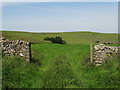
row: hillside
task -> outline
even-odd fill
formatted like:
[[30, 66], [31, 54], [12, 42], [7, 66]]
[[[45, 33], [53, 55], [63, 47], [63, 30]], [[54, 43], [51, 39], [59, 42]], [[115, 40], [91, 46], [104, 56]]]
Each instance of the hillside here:
[[44, 43], [43, 39], [45, 38], [43, 37], [50, 37], [61, 36], [63, 39], [64, 40], [68, 43], [66, 44], [89, 44], [90, 42], [94, 42], [98, 41], [103, 42], [118, 42], [118, 34], [107, 33], [103, 33], [89, 32], [71, 32], [55, 33], [32, 33], [26, 32], [10, 31], [0, 31], [2, 32], [2, 36], [9, 39], [13, 39], [14, 41], [14, 39], [23, 40], [35, 43]]
[[[3, 70], [2, 77], [2, 85], [3, 89], [6, 88], [118, 88], [120, 83], [119, 81], [118, 72], [118, 62], [120, 58], [120, 57], [116, 56], [109, 58], [105, 61], [105, 63], [98, 67], [93, 64], [90, 63], [90, 48], [89, 43], [93, 41], [110, 42], [118, 42], [118, 35], [116, 34], [106, 34], [102, 33], [86, 32], [75, 32], [55, 33], [36, 33], [20, 32], [6, 31], [2, 31], [3, 38], [4, 37], [8, 39], [14, 40], [18, 39], [33, 42], [38, 44], [31, 44], [31, 48], [32, 62], [30, 63], [26, 62], [22, 57], [18, 57], [14, 56], [13, 57], [9, 57], [3, 54], [2, 63], [2, 72]], [[60, 36], [69, 44], [60, 44], [46, 43], [43, 41], [44, 37], [54, 37], [56, 36]]]

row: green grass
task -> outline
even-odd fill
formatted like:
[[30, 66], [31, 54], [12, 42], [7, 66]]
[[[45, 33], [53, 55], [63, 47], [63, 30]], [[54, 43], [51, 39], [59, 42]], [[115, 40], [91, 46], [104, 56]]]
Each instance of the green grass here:
[[118, 34], [107, 33], [103, 33], [87, 32], [71, 32], [55, 33], [30, 33], [26, 32], [10, 31], [0, 31], [2, 32], [2, 36], [9, 39], [16, 40], [16, 39], [23, 40], [35, 43], [37, 42], [38, 43], [44, 43], [43, 39], [45, 38], [43, 37], [52, 37], [59, 36], [63, 38], [63, 41], [64, 39], [67, 43], [68, 44], [88, 44], [92, 42], [100, 41], [100, 43], [107, 42], [114, 42], [118, 43]]
[[[2, 86], [4, 88], [24, 88], [22, 87], [26, 88], [31, 87], [31, 88], [36, 86], [39, 85], [37, 82], [38, 80], [39, 77], [40, 79], [40, 75], [39, 73], [41, 72], [38, 72], [39, 68], [38, 67], [39, 65], [31, 63], [31, 64], [27, 62], [22, 58], [18, 57], [10, 57], [4, 56], [3, 60], [2, 64], [3, 62], [3, 68], [2, 81], [3, 79]], [[34, 85], [32, 84], [35, 83]], [[38, 82], [40, 83], [40, 81]]]
[[104, 44], [107, 46], [120, 46], [120, 44]]
[[27, 63], [23, 58], [13, 57], [9, 58], [6, 56], [3, 57], [3, 87], [6, 88], [14, 87], [15, 88], [115, 88], [119, 87], [120, 81], [119, 83], [120, 78], [118, 76], [118, 61], [120, 58], [117, 58], [116, 56], [113, 58], [109, 58], [103, 65], [98, 67], [90, 63], [89, 56], [89, 45], [85, 44], [68, 45], [52, 44], [32, 44], [31, 48], [32, 50], [32, 59], [37, 62], [35, 63]]
[[[106, 60], [104, 64], [98, 67], [93, 64], [90, 63], [89, 50], [90, 50], [89, 45], [89, 43], [97, 41], [100, 41], [100, 43], [105, 42], [118, 42], [118, 34], [113, 34], [89, 32], [74, 32], [54, 33], [30, 33], [26, 32], [6, 31], [2, 31], [2, 36], [8, 39], [13, 40], [21, 40], [28, 41], [32, 43], [41, 43], [39, 44], [32, 44], [31, 46], [32, 56], [32, 60], [35, 62], [30, 63], [26, 62], [23, 58], [19, 57], [8, 57], [3, 55], [2, 63], [3, 67], [3, 75], [3, 88], [115, 88], [119, 87], [120, 81], [118, 70], [118, 61], [120, 57], [115, 56]], [[53, 44], [50, 42], [43, 41], [44, 37], [57, 37], [55, 36], [59, 36], [63, 38], [67, 43], [67, 45], [55, 44]], [[116, 46], [117, 44], [113, 45], [111, 46]]]

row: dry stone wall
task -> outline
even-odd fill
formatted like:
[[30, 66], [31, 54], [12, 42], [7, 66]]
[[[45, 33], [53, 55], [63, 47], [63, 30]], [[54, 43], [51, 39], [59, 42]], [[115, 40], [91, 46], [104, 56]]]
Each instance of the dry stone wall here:
[[31, 59], [31, 56], [30, 43], [25, 41], [17, 40], [10, 40], [2, 38], [0, 40], [0, 48], [2, 48], [3, 53], [9, 56], [19, 56], [23, 57], [28, 61], [32, 60]]
[[97, 66], [102, 64], [104, 60], [108, 57], [113, 55], [114, 54], [119, 54], [119, 52], [120, 46], [106, 46], [102, 44], [98, 45], [95, 45], [94, 48], [94, 57], [93, 55], [94, 62]]

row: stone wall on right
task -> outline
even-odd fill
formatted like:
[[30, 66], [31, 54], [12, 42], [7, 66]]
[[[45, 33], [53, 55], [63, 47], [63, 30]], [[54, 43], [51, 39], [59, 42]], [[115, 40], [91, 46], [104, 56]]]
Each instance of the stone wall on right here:
[[104, 60], [108, 57], [112, 56], [114, 54], [118, 55], [119, 53], [120, 46], [108, 46], [101, 44], [99, 45], [95, 45], [94, 48], [94, 57], [93, 55], [94, 62], [97, 66], [102, 64]]

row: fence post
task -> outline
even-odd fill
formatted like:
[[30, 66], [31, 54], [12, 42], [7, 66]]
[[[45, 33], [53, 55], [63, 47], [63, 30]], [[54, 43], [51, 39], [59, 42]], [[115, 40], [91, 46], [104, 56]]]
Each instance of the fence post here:
[[92, 48], [92, 43], [90, 43], [90, 60], [92, 64], [93, 62], [93, 48], [92, 50], [93, 46]]

